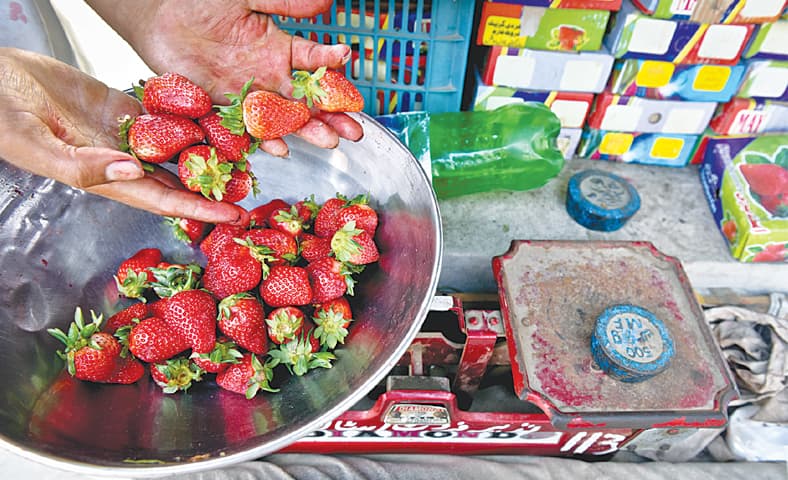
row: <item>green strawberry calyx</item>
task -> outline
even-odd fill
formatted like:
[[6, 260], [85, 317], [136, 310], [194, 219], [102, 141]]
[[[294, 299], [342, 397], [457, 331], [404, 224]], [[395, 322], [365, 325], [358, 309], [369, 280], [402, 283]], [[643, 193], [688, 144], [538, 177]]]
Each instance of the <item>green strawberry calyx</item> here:
[[325, 351], [313, 352], [311, 343], [309, 338], [310, 333], [302, 332], [301, 336], [286, 343], [279, 346], [279, 348], [269, 351], [269, 355], [273, 362], [273, 366], [280, 364], [285, 365], [292, 375], [302, 376], [310, 370], [318, 368], [332, 368], [332, 361], [337, 358], [333, 353]]
[[239, 94], [227, 93], [225, 95], [230, 101], [230, 105], [217, 105], [218, 115], [222, 118], [220, 125], [226, 128], [232, 133], [236, 135], [243, 135], [246, 131], [243, 119], [243, 102], [247, 95], [251, 86], [254, 81], [254, 76], [243, 85]]
[[316, 327], [314, 333], [315, 337], [319, 339], [321, 345], [325, 346], [330, 349], [334, 349], [338, 343], [343, 344], [348, 332], [346, 325], [353, 320], [344, 317], [342, 313], [334, 311], [333, 309], [320, 309], [313, 317]]
[[193, 383], [201, 381], [205, 371], [187, 358], [183, 358], [168, 359], [165, 363], [160, 363], [153, 366], [166, 378], [166, 382], [157, 381], [157, 383], [162, 389], [164, 393], [169, 394], [175, 393], [179, 391], [187, 391]]
[[248, 387], [245, 393], [245, 397], [249, 399], [253, 398], [261, 390], [275, 393], [280, 390], [269, 385], [273, 378], [273, 372], [274, 362], [268, 360], [263, 364], [256, 355], [251, 355], [251, 362], [253, 373], [248, 382]]
[[295, 315], [291, 314], [284, 308], [275, 312], [271, 317], [265, 320], [270, 335], [277, 340], [277, 343], [282, 343], [294, 339], [296, 334], [303, 326], [303, 319]]
[[47, 332], [65, 345], [65, 349], [57, 351], [57, 355], [61, 358], [66, 361], [68, 371], [71, 376], [75, 375], [75, 369], [74, 356], [75, 352], [87, 347], [99, 350], [103, 350], [101, 346], [94, 341], [93, 335], [99, 332], [103, 318], [102, 314], [97, 314], [92, 310], [90, 311], [91, 317], [91, 323], [86, 324], [81, 308], [77, 307], [75, 311], [74, 318], [68, 329], [68, 333], [64, 333], [61, 329], [57, 328], [48, 329]]
[[295, 71], [291, 83], [293, 87], [292, 97], [296, 99], [300, 99], [305, 98], [308, 107], [312, 107], [316, 103], [323, 103], [327, 100], [328, 96], [327, 92], [320, 86], [320, 81], [325, 74], [327, 68], [324, 66], [319, 68], [313, 73], [302, 70]]
[[362, 233], [362, 230], [356, 228], [356, 222], [352, 220], [346, 223], [341, 229], [334, 233], [330, 242], [331, 248], [336, 258], [342, 262], [349, 262], [355, 256], [361, 253], [362, 248], [354, 238], [358, 235]]
[[232, 177], [233, 163], [219, 161], [215, 148], [211, 146], [210, 153], [210, 157], [206, 159], [200, 155], [192, 153], [188, 155], [185, 165], [191, 174], [186, 182], [188, 187], [193, 188], [199, 188], [200, 193], [205, 197], [212, 200], [221, 201], [226, 191], [226, 185]]

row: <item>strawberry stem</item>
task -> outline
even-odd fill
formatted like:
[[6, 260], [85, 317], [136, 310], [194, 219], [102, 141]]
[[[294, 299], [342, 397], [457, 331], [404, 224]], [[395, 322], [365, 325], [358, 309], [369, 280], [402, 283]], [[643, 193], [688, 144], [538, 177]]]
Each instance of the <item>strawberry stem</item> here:
[[293, 72], [293, 79], [291, 83], [293, 87], [292, 97], [296, 99], [306, 98], [307, 106], [311, 108], [316, 103], [322, 103], [328, 96], [327, 92], [321, 87], [320, 82], [326, 71], [326, 67], [324, 66], [319, 68], [312, 74], [306, 71], [301, 70]]
[[236, 135], [243, 135], [246, 131], [243, 119], [243, 109], [242, 104], [248, 93], [254, 80], [254, 76], [243, 85], [239, 94], [227, 93], [225, 95], [230, 101], [230, 105], [219, 105], [215, 106], [218, 110], [218, 115], [222, 118], [221, 125], [228, 129], [232, 133]]

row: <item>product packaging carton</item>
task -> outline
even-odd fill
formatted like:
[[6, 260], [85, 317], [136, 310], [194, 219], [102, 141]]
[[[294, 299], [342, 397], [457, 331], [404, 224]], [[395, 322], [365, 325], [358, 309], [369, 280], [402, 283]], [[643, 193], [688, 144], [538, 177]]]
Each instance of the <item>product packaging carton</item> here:
[[728, 136], [708, 138], [700, 171], [701, 182], [715, 220], [734, 257], [744, 262], [788, 262], [788, 134], [776, 135], [744, 136], [732, 137]]
[[609, 33], [605, 36], [605, 47], [617, 58], [633, 58], [668, 61], [679, 64], [703, 64], [736, 65], [748, 43], [755, 25], [703, 24], [686, 21], [655, 19], [637, 10], [629, 0], [623, 0], [621, 11], [616, 15]]
[[747, 69], [739, 90], [735, 96], [745, 98], [767, 99], [788, 102], [788, 61], [760, 60], [746, 62]]
[[583, 133], [577, 153], [577, 157], [604, 160], [674, 167], [681, 167], [686, 166], [692, 157], [700, 135], [662, 134], [652, 133], [626, 132], [607, 131], [590, 128], [584, 128]]
[[631, 96], [622, 96], [606, 92], [597, 96], [594, 108], [590, 114], [587, 123], [589, 127], [600, 130], [629, 132], [698, 135], [704, 132], [717, 107], [717, 102], [689, 102], [669, 100], [656, 100]]
[[743, 56], [746, 59], [769, 59], [785, 61], [788, 60], [788, 20], [781, 20], [776, 22], [764, 24], [759, 26]]
[[621, 0], [487, 0], [491, 3], [504, 3], [521, 5], [526, 6], [552, 8], [579, 9], [606, 10], [611, 11], [617, 11], [621, 5]]
[[664, 100], [677, 100], [711, 102], [727, 102], [735, 95], [741, 84], [746, 67], [742, 65], [729, 66], [721, 65], [679, 65], [665, 61], [629, 59], [616, 61], [611, 74], [608, 91], [615, 94], [641, 97]]
[[537, 50], [495, 46], [489, 48], [482, 72], [483, 82], [487, 85], [496, 85], [535, 90], [555, 90], [569, 92], [584, 92], [599, 93], [605, 89], [615, 59], [608, 53], [603, 51], [578, 53]]
[[762, 23], [775, 21], [779, 18], [786, 7], [786, 0], [632, 0], [639, 10], [656, 18], [693, 21], [699, 23], [717, 24]]
[[479, 45], [527, 48], [542, 50], [577, 51], [600, 51], [610, 15], [610, 11], [602, 10], [568, 9], [535, 7], [513, 4], [484, 2], [482, 7], [477, 39]]
[[735, 98], [730, 102], [720, 105], [709, 125], [712, 131], [719, 135], [736, 135], [775, 132], [788, 132], [788, 103], [740, 98]]

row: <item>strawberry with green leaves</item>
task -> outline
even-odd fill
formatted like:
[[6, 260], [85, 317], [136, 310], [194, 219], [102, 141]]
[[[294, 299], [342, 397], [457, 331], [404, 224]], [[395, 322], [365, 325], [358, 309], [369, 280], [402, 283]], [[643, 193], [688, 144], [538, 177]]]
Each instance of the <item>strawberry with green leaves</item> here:
[[147, 112], [153, 114], [171, 114], [195, 119], [206, 114], [212, 109], [212, 102], [207, 91], [184, 76], [173, 72], [169, 72], [153, 77], [144, 82], [142, 86], [135, 86], [134, 90]]
[[203, 279], [203, 287], [220, 299], [236, 294], [253, 290], [259, 285], [263, 275], [263, 268], [260, 261], [254, 256], [249, 248], [234, 243], [227, 246], [219, 252], [213, 255], [207, 264]]
[[298, 376], [302, 376], [310, 370], [318, 368], [332, 368], [332, 361], [337, 358], [333, 353], [325, 351], [320, 351], [320, 345], [312, 330], [304, 329], [300, 335], [286, 343], [279, 346], [279, 348], [273, 349], [269, 352], [273, 366], [281, 364], [286, 366], [290, 373]]
[[349, 222], [355, 222], [355, 227], [367, 232], [371, 238], [375, 236], [378, 223], [378, 217], [377, 213], [368, 203], [369, 200], [368, 195], [359, 195], [350, 201], [338, 211], [334, 226], [337, 228], [341, 228]]
[[107, 382], [115, 370], [122, 349], [121, 345], [113, 335], [99, 330], [104, 317], [91, 311], [91, 323], [86, 324], [81, 310], [78, 306], [75, 311], [74, 318], [66, 334], [58, 328], [48, 329], [48, 333], [63, 343], [66, 348], [57, 352], [58, 356], [65, 360], [68, 373], [81, 380], [96, 382]]
[[137, 358], [145, 362], [152, 363], [162, 362], [174, 357], [189, 348], [189, 343], [184, 337], [169, 326], [162, 317], [152, 316], [145, 319], [120, 328], [116, 333], [122, 344]]
[[203, 131], [193, 120], [179, 116], [167, 114], [144, 114], [133, 118], [129, 117], [124, 120], [120, 127], [121, 144], [120, 149], [131, 153], [140, 160], [151, 163], [163, 163], [178, 155], [184, 148], [201, 142], [204, 137]]
[[102, 330], [109, 333], [114, 334], [118, 329], [127, 325], [132, 325], [134, 319], [142, 320], [150, 316], [149, 306], [147, 303], [137, 302], [119, 311], [108, 318], [104, 324]]
[[286, 306], [273, 309], [267, 316], [265, 320], [267, 327], [267, 333], [270, 340], [276, 344], [281, 344], [291, 340], [300, 334], [303, 328], [305, 320], [305, 314], [300, 308], [293, 306]]
[[208, 260], [208, 263], [212, 261], [213, 257], [221, 253], [227, 246], [235, 243], [235, 238], [243, 238], [247, 231], [242, 227], [236, 225], [224, 224], [217, 224], [200, 244], [200, 249]]
[[235, 342], [241, 347], [252, 353], [259, 355], [265, 354], [268, 349], [268, 337], [266, 331], [265, 314], [263, 306], [256, 298], [247, 293], [238, 293], [225, 298], [218, 304], [219, 315], [217, 321], [218, 327], [221, 332]]
[[194, 245], [198, 244], [205, 234], [208, 226], [205, 222], [198, 220], [188, 218], [170, 217], [165, 217], [165, 222], [171, 229], [176, 239], [184, 243]]
[[272, 307], [293, 306], [301, 306], [309, 304], [312, 300], [313, 295], [309, 280], [309, 276], [307, 272], [304, 268], [296, 266], [280, 265], [274, 265], [270, 270], [268, 275], [261, 283], [259, 288], [260, 294], [265, 303]]
[[297, 260], [298, 250], [298, 245], [296, 239], [290, 234], [271, 228], [250, 229], [245, 235], [245, 241], [241, 242], [239, 238], [235, 241], [252, 249], [252, 254], [262, 262], [272, 265], [292, 264]]
[[215, 298], [208, 292], [204, 290], [186, 290], [177, 293], [169, 298], [165, 307], [164, 320], [172, 329], [185, 339], [193, 351], [200, 353], [210, 352], [214, 347], [216, 339], [216, 328], [217, 306]]
[[260, 390], [271, 392], [278, 392], [278, 389], [271, 387], [270, 383], [273, 379], [273, 367], [269, 362], [263, 363], [256, 355], [249, 353], [245, 353], [242, 357], [239, 362], [231, 365], [216, 376], [216, 382], [218, 386], [226, 390], [242, 394], [248, 399], [254, 398]]
[[227, 188], [227, 183], [231, 180], [234, 165], [221, 155], [217, 153], [216, 149], [207, 145], [195, 145], [186, 148], [180, 152], [178, 160], [178, 176], [181, 182], [188, 190], [200, 193], [206, 198], [218, 201], [222, 201]]
[[319, 340], [321, 345], [325, 346], [330, 349], [334, 349], [338, 343], [343, 343], [348, 333], [348, 328], [352, 320], [352, 313], [350, 305], [348, 301], [345, 297], [340, 297], [335, 299], [316, 305], [312, 318], [316, 326], [314, 336]]
[[329, 70], [325, 67], [320, 67], [313, 74], [306, 71], [298, 71], [294, 72], [292, 81], [294, 98], [298, 99], [305, 98], [309, 107], [316, 106], [320, 111], [333, 112], [361, 112], [364, 108], [364, 98], [356, 87], [341, 72], [334, 70]]
[[244, 132], [238, 136], [221, 124], [223, 118], [215, 111], [211, 111], [206, 115], [198, 119], [198, 123], [204, 132], [207, 143], [215, 148], [223, 156], [232, 162], [241, 161], [245, 159], [256, 150], [257, 144], [252, 142], [249, 134]]
[[268, 219], [272, 212], [277, 210], [289, 208], [289, 204], [281, 198], [276, 198], [262, 205], [260, 205], [250, 210], [250, 222], [253, 227], [268, 227]]
[[231, 177], [225, 186], [225, 191], [222, 200], [229, 203], [237, 203], [244, 199], [251, 193], [255, 196], [260, 192], [257, 180], [253, 173], [249, 170], [247, 170], [245, 165], [242, 166], [242, 161], [235, 164], [236, 168], [231, 173]]
[[324, 257], [308, 264], [305, 268], [308, 274], [313, 295], [311, 303], [323, 303], [345, 295], [353, 295], [354, 291], [355, 281], [351, 275], [360, 272], [363, 267], [343, 263], [332, 257]]
[[162, 252], [157, 248], [143, 248], [130, 257], [121, 262], [114, 277], [118, 292], [122, 295], [129, 298], [138, 298], [144, 302], [143, 294], [149, 288], [152, 277], [149, 273], [149, 269], [154, 268], [162, 261]]
[[329, 238], [343, 225], [337, 225], [337, 217], [341, 209], [348, 203], [348, 199], [342, 195], [338, 194], [336, 196], [325, 201], [320, 207], [316, 215], [314, 223], [314, 234], [320, 237]]
[[148, 271], [153, 278], [150, 285], [159, 298], [168, 298], [181, 291], [192, 290], [198, 288], [201, 280], [202, 269], [197, 263], [183, 264], [173, 264], [166, 262], [162, 262], [154, 268], [150, 268]]
[[330, 242], [331, 249], [334, 255], [339, 261], [356, 265], [365, 265], [379, 261], [379, 253], [376, 245], [373, 239], [366, 231], [356, 228], [355, 221], [352, 220], [347, 222], [344, 226], [333, 235]]
[[221, 336], [217, 340], [213, 350], [207, 353], [199, 353], [193, 352], [190, 357], [191, 361], [208, 373], [219, 373], [231, 365], [239, 362], [243, 355], [235, 343], [225, 337]]
[[205, 371], [185, 357], [180, 357], [156, 363], [151, 365], [150, 370], [151, 376], [155, 383], [161, 388], [165, 394], [171, 394], [180, 391], [186, 391], [191, 387], [193, 383], [201, 381]]

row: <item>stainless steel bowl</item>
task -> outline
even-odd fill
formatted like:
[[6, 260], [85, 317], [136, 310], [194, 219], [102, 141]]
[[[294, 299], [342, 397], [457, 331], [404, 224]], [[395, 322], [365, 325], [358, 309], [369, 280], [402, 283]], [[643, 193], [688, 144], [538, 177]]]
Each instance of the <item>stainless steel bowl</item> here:
[[109, 314], [121, 308], [111, 275], [121, 260], [143, 247], [159, 246], [167, 257], [181, 262], [199, 258], [199, 252], [174, 240], [159, 217], [25, 173], [0, 161], [2, 196], [0, 243], [0, 446], [47, 465], [94, 475], [155, 476], [216, 468], [278, 451], [351, 407], [379, 383], [411, 343], [426, 315], [440, 270], [442, 238], [438, 206], [427, 176], [407, 149], [369, 116], [358, 115], [366, 134], [359, 143], [343, 141], [336, 150], [322, 150], [295, 138], [289, 139], [291, 158], [281, 159], [258, 153], [250, 159], [263, 190], [257, 201], [244, 201], [247, 209], [277, 196], [294, 201], [313, 193], [322, 201], [339, 192], [349, 195], [368, 192], [381, 218], [377, 238], [382, 260], [364, 272], [354, 300], [355, 324], [332, 369], [288, 379], [278, 394], [262, 394], [250, 401], [206, 382], [183, 394], [164, 395], [150, 380], [127, 386], [83, 383], [67, 377], [55, 353], [60, 344], [45, 331], [50, 327], [67, 327], [76, 306]]

